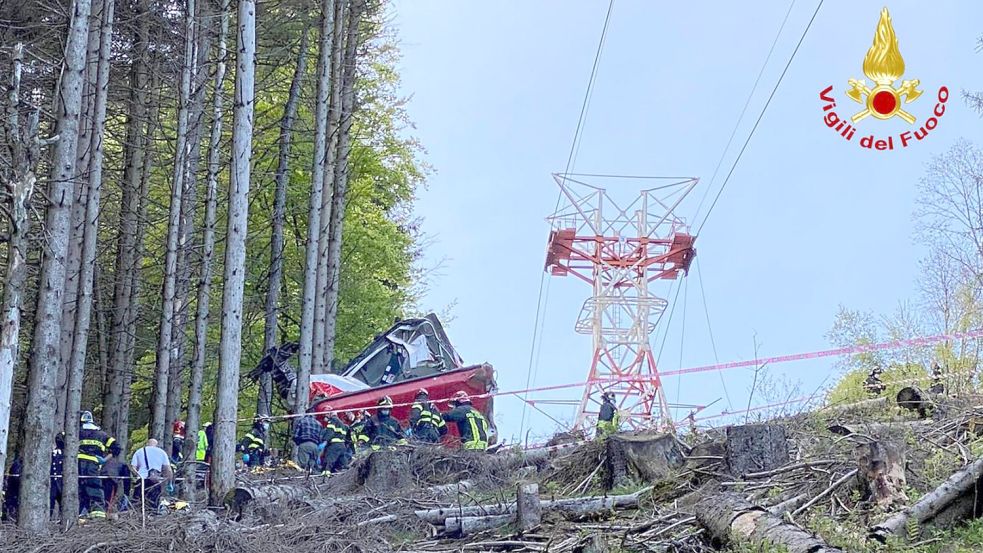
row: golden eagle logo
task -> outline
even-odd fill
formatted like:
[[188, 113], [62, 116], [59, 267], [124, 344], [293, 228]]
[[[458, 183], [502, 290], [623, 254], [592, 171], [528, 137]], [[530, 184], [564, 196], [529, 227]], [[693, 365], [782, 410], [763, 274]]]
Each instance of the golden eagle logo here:
[[884, 120], [897, 116], [912, 125], [917, 119], [902, 108], [902, 99], [905, 104], [915, 101], [923, 92], [916, 89], [921, 82], [917, 79], [902, 81], [899, 88], [894, 88], [894, 83], [904, 74], [905, 64], [898, 47], [898, 40], [894, 30], [888, 9], [884, 7], [881, 13], [872, 44], [865, 57], [863, 64], [863, 73], [875, 83], [873, 88], [868, 87], [866, 80], [848, 79], [849, 88], [846, 92], [847, 96], [859, 103], [865, 105], [865, 109], [852, 116], [852, 121], [856, 122], [868, 116]]

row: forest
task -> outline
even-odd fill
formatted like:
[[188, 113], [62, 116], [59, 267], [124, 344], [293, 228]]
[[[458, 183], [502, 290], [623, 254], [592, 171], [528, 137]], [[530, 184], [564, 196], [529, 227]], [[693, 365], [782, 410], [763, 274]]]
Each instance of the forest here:
[[[236, 0], [41, 0], [0, 3], [0, 74], [4, 79], [0, 133], [0, 264], [3, 268], [2, 330], [0, 334], [0, 467], [19, 454], [23, 464], [19, 526], [38, 532], [48, 525], [48, 471], [55, 434], [64, 431], [66, 460], [78, 453], [79, 413], [88, 410], [125, 450], [153, 436], [169, 451], [174, 420], [186, 421], [186, 434], [194, 437], [205, 422], [214, 422], [211, 499], [220, 498], [233, 486], [236, 436], [255, 414], [266, 414], [272, 394], [268, 376], [255, 385], [244, 378], [268, 350], [286, 342], [299, 342], [297, 390], [306, 390], [309, 377], [345, 362], [378, 332], [412, 311], [421, 290], [417, 273], [424, 238], [411, 208], [428, 172], [398, 91], [398, 46], [382, 0]], [[76, 463], [66, 463], [63, 509], [78, 510]], [[297, 394], [294, 405], [273, 404], [278, 413], [306, 411], [307, 394]], [[184, 445], [193, 454], [194, 439]]]

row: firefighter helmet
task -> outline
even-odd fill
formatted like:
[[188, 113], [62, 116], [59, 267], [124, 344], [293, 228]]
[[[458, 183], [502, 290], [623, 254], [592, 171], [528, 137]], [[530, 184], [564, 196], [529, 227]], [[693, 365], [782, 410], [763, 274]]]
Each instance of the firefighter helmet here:
[[174, 434], [183, 436], [185, 432], [186, 426], [185, 422], [180, 420], [176, 420], [173, 424], [172, 429]]
[[80, 422], [84, 424], [88, 423], [89, 424], [94, 424], [93, 414], [89, 411], [81, 411]]
[[393, 402], [391, 398], [388, 396], [384, 396], [378, 400], [377, 405], [381, 407], [385, 406], [389, 407], [393, 407]]
[[427, 389], [425, 388], [420, 388], [416, 393], [415, 397], [420, 398], [418, 397], [424, 396], [429, 397], [429, 393]]
[[471, 403], [471, 399], [467, 392], [463, 390], [458, 390], [460, 391], [455, 392], [451, 398], [451, 402], [455, 404], [467, 403]]
[[348, 410], [350, 411], [344, 411], [340, 412], [340, 417], [342, 421], [348, 424], [355, 422], [355, 412]]

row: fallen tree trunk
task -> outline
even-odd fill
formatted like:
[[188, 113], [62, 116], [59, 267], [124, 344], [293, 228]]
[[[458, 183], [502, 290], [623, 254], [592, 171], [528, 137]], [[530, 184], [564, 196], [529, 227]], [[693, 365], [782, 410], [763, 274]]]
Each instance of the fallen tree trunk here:
[[934, 490], [923, 497], [913, 505], [892, 515], [880, 523], [870, 528], [870, 536], [883, 542], [891, 535], [903, 536], [910, 519], [920, 525], [928, 522], [965, 495], [975, 492], [979, 481], [983, 474], [983, 456], [953, 474], [944, 482]]
[[450, 517], [446, 519], [445, 526], [446, 533], [462, 537], [478, 533], [503, 527], [513, 523], [515, 520], [515, 514], [508, 514], [504, 515], [478, 516], [472, 516]]
[[[555, 511], [575, 515], [583, 515], [613, 510], [617, 508], [637, 507], [641, 491], [634, 494], [604, 497], [592, 497], [572, 498], [556, 500], [540, 500], [540, 511]], [[517, 505], [513, 503], [503, 504], [477, 505], [464, 507], [460, 506], [415, 511], [415, 515], [422, 520], [434, 524], [443, 524], [444, 520], [454, 517], [481, 517], [505, 515], [510, 515], [517, 512]]]
[[847, 404], [840, 404], [830, 405], [822, 408], [820, 412], [831, 414], [837, 414], [861, 411], [881, 409], [887, 405], [887, 398], [882, 396]]
[[252, 507], [283, 502], [303, 502], [308, 499], [311, 493], [306, 487], [286, 484], [241, 484], [229, 492], [225, 498], [225, 502], [231, 510], [241, 514], [247, 506]]
[[831, 433], [842, 436], [847, 436], [855, 434], [863, 434], [876, 438], [884, 434], [895, 432], [927, 430], [935, 423], [931, 421], [918, 420], [913, 421], [873, 422], [868, 422], [844, 424], [832, 424], [827, 427]]
[[694, 506], [694, 514], [701, 525], [705, 527], [712, 537], [722, 542], [748, 541], [755, 545], [771, 544], [785, 547], [788, 553], [842, 553], [841, 549], [831, 547], [822, 540], [793, 524], [787, 523], [763, 509], [755, 506], [736, 493], [725, 492], [703, 496]]

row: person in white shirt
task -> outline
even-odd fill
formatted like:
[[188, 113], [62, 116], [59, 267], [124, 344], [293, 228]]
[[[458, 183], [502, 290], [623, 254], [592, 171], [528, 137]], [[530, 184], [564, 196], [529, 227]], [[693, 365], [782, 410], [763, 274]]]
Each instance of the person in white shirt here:
[[157, 439], [149, 438], [144, 447], [135, 451], [131, 459], [131, 465], [143, 480], [142, 482], [145, 487], [144, 493], [149, 506], [153, 509], [158, 509], [162, 486], [171, 480], [173, 476], [168, 455], [164, 450], [159, 447]]

